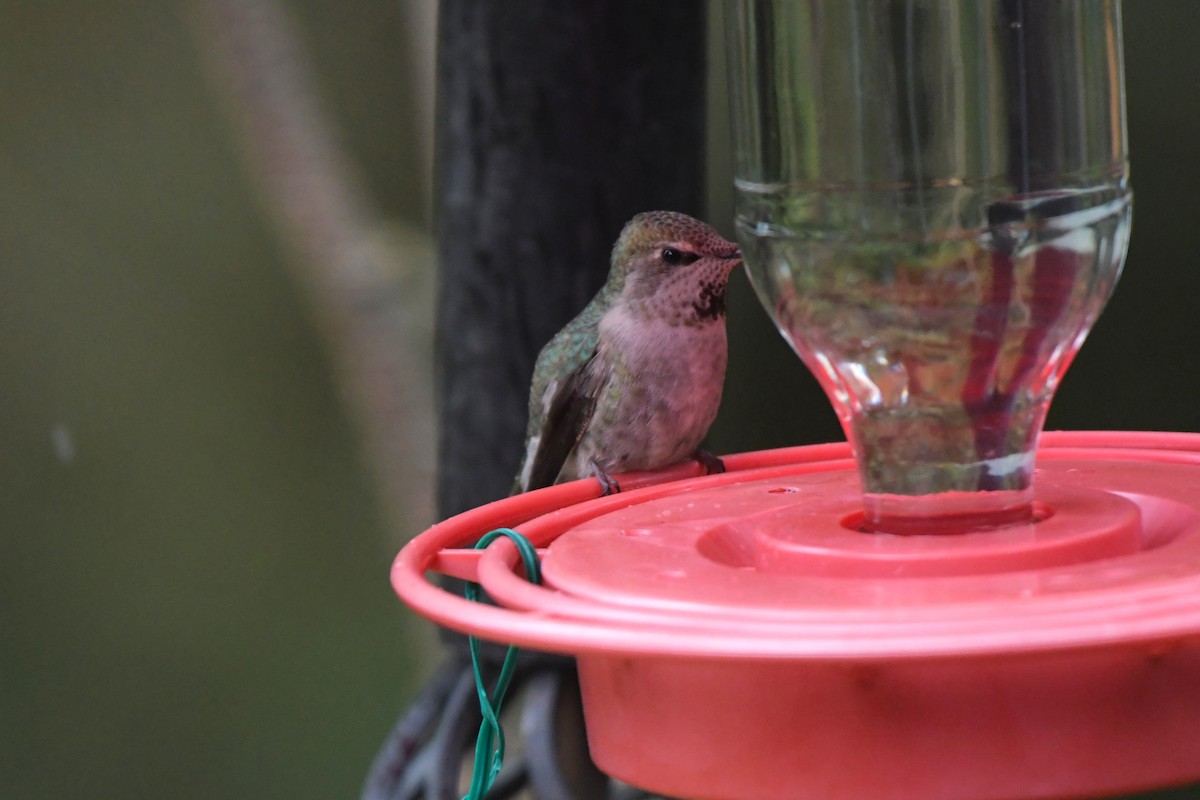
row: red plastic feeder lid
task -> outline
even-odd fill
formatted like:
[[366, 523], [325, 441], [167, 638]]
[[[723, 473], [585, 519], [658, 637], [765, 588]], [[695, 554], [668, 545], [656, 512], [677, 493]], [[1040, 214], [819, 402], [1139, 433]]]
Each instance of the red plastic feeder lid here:
[[[635, 489], [598, 500], [592, 480], [517, 496], [449, 520], [418, 537], [399, 555], [392, 580], [401, 597], [434, 621], [495, 640], [570, 654], [590, 651], [753, 658], [896, 658], [1072, 647], [1200, 633], [1200, 438], [1189, 434], [1047, 433], [1037, 474], [1038, 522], [962, 536], [895, 536], [859, 532], [853, 524], [859, 505], [858, 482], [844, 444], [728, 456], [729, 473]], [[515, 549], [501, 542], [482, 554], [461, 550], [491, 528], [513, 525], [543, 549], [544, 588], [530, 585], [514, 573]], [[503, 609], [470, 604], [423, 581], [429, 569], [478, 580]]]
[[[892, 800], [1094, 796], [1200, 779], [1200, 435], [1147, 433], [1046, 433], [1042, 438], [1035, 487], [1035, 523], [955, 536], [896, 536], [858, 531], [859, 487], [847, 445], [828, 445], [728, 456], [726, 474], [655, 483], [696, 474], [691, 465], [657, 475], [624, 476], [622, 493], [600, 499], [595, 481], [582, 481], [513, 497], [447, 520], [412, 540], [394, 562], [392, 581], [400, 597], [429, 619], [488, 639], [578, 656], [591, 751], [599, 767], [633, 784], [674, 796], [762, 799], [811, 796]], [[466, 549], [490, 528], [514, 526], [542, 550], [544, 587], [520, 578], [515, 549], [502, 539], [482, 553]], [[470, 603], [426, 581], [428, 571], [479, 581], [498, 606]]]

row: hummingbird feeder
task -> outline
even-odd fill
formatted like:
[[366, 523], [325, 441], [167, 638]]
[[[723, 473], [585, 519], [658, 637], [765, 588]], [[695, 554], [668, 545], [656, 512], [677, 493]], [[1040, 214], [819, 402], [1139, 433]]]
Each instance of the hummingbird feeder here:
[[[577, 657], [590, 753], [602, 771], [666, 796], [755, 800], [790, 798], [963, 800], [1102, 796], [1200, 781], [1200, 435], [1132, 432], [1040, 433], [1052, 393], [1112, 290], [1124, 260], [1130, 221], [1119, 0], [860, 0], [823, 4], [726, 0], [740, 240], [752, 282], [778, 328], [827, 391], [849, 442], [728, 455], [725, 474], [700, 476], [697, 464], [618, 477], [622, 492], [605, 497], [591, 478], [523, 494], [452, 517], [413, 539], [395, 560], [391, 580], [400, 598], [430, 620], [480, 638]], [[541, 585], [524, 579], [516, 546], [502, 537], [480, 551], [471, 545], [500, 526], [516, 529], [541, 555]], [[430, 581], [438, 573], [480, 584], [495, 604], [471, 603]]]

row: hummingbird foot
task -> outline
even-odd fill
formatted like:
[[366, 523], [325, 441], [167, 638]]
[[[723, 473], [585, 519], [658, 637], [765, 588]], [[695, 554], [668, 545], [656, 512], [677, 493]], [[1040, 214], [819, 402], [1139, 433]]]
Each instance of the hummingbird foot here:
[[598, 465], [596, 461], [592, 459], [591, 464], [594, 478], [600, 483], [602, 490], [601, 496], [607, 496], [618, 493], [622, 490], [617, 481]]
[[697, 448], [692, 457], [696, 461], [705, 469], [705, 474], [709, 475], [725, 473], [726, 469], [722, 459], [703, 449]]

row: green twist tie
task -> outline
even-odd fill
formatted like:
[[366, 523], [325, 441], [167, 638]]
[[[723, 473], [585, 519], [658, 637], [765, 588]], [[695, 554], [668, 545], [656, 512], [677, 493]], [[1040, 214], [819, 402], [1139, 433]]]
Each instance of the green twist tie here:
[[[469, 635], [468, 641], [481, 712], [483, 717], [476, 743], [475, 754], [470, 790], [462, 800], [481, 800], [491, 788], [502, 767], [505, 748], [505, 738], [499, 719], [502, 703], [515, 669], [519, 649], [513, 645], [509, 647], [498, 678], [490, 697], [485, 688], [480, 665], [480, 639]], [[501, 528], [488, 532], [474, 545], [474, 549], [484, 549], [500, 536], [509, 538], [517, 548], [523, 562], [527, 580], [535, 584], [541, 584], [540, 566], [536, 549], [521, 533], [509, 528]], [[463, 595], [470, 601], [480, 601], [480, 585], [474, 582], [467, 582]]]

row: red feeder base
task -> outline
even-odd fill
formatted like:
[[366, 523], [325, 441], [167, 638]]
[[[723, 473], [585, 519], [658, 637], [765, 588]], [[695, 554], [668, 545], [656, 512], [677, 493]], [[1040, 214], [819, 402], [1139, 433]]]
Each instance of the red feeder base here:
[[[686, 475], [688, 468], [621, 481], [628, 491], [598, 500], [591, 480], [507, 499], [434, 526], [403, 549], [392, 572], [397, 593], [422, 614], [465, 633], [578, 656], [590, 745], [597, 764], [618, 778], [663, 794], [701, 798], [1036, 798], [1097, 796], [1200, 780], [1200, 436], [1177, 434], [1045, 434], [1039, 460], [1036, 523], [958, 536], [894, 536], [857, 530], [858, 486], [846, 446], [821, 446], [730, 456], [728, 474], [651, 484], [652, 479]], [[532, 586], [515, 575], [516, 549], [500, 541], [482, 554], [460, 549], [502, 524], [516, 527], [543, 549], [546, 587]], [[501, 607], [480, 606], [442, 592], [423, 579], [429, 569], [479, 581]]]

